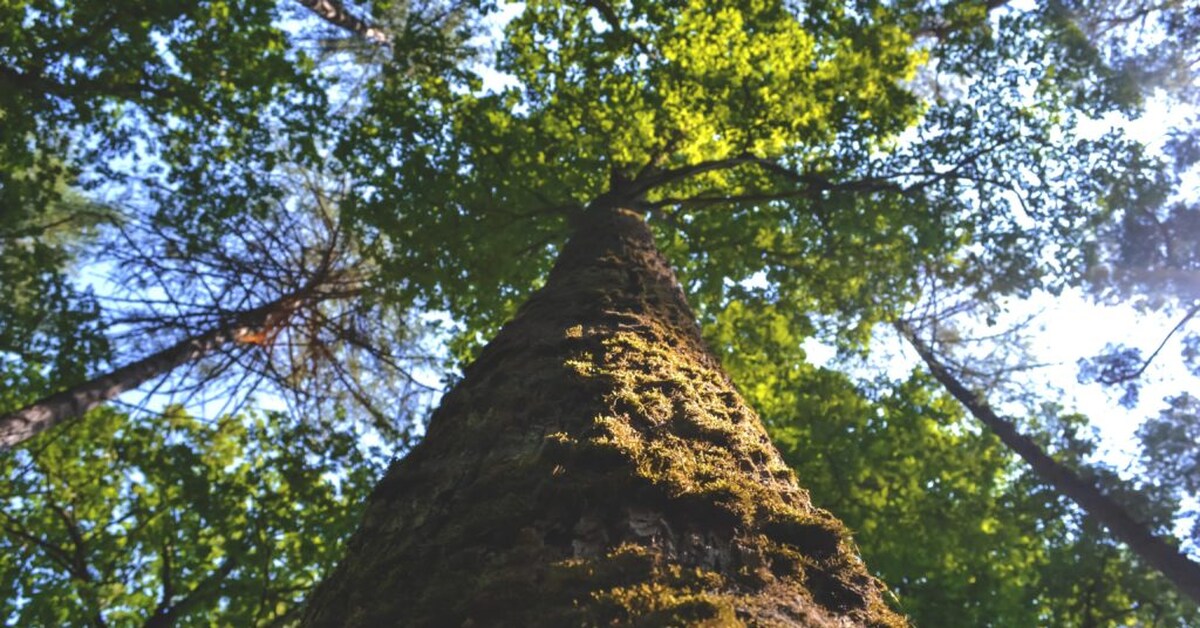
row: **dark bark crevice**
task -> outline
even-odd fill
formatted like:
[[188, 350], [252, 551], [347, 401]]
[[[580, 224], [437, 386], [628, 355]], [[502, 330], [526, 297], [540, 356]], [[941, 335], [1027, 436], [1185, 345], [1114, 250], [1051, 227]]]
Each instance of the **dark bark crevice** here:
[[727, 625], [903, 625], [881, 600], [882, 586], [867, 574], [845, 529], [830, 514], [815, 508], [703, 341], [675, 276], [658, 252], [646, 223], [634, 212], [594, 205], [582, 218], [547, 281], [483, 351], [432, 418], [425, 440], [391, 468], [370, 498], [363, 523], [341, 565], [317, 590], [307, 610], [305, 625], [678, 625], [709, 621]]

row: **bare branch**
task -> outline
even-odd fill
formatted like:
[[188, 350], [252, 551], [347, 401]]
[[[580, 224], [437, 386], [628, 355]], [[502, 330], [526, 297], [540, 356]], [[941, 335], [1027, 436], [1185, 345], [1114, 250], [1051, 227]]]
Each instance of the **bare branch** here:
[[1150, 356], [1146, 358], [1140, 367], [1135, 371], [1124, 373], [1105, 375], [1100, 376], [1096, 381], [1106, 385], [1114, 385], [1127, 382], [1138, 378], [1147, 370], [1171, 338], [1178, 332], [1194, 317], [1200, 312], [1200, 302], [1196, 302], [1182, 318], [1165, 336]]

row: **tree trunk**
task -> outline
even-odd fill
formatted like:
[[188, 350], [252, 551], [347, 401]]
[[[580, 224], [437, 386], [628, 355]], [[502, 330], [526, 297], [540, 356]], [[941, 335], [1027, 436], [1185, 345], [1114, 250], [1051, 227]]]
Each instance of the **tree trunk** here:
[[542, 287], [482, 352], [434, 414], [424, 441], [391, 467], [370, 498], [363, 521], [341, 564], [313, 594], [303, 624], [310, 626], [528, 626], [733, 624], [835, 626], [897, 626], [905, 623], [881, 601], [882, 586], [867, 573], [844, 527], [827, 512], [815, 508], [699, 335], [690, 307], [640, 215], [626, 210], [592, 206]]
[[250, 342], [262, 337], [265, 330], [282, 322], [296, 305], [298, 292], [260, 307], [240, 313], [230, 323], [191, 337], [158, 352], [62, 391], [43, 398], [21, 409], [0, 416], [0, 451], [6, 451], [43, 431], [60, 423], [80, 416], [95, 407], [151, 379], [167, 374], [177, 367], [210, 354], [233, 342], [239, 341]]
[[1115, 538], [1124, 543], [1147, 565], [1159, 571], [1183, 593], [1200, 604], [1200, 566], [1137, 519], [1118, 503], [1107, 496], [1093, 483], [1085, 480], [1068, 467], [1054, 460], [1034, 441], [1020, 432], [1012, 422], [996, 414], [985, 399], [969, 390], [935, 356], [929, 346], [920, 340], [910, 325], [902, 321], [895, 325], [921, 357], [936, 379], [980, 421], [1001, 439], [1003, 443], [1027, 462], [1040, 479], [1077, 504], [1085, 514], [1106, 527]]

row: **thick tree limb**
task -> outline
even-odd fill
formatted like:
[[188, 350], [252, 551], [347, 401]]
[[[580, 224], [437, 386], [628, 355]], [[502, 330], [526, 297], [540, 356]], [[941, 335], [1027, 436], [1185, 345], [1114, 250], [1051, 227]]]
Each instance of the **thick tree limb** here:
[[[259, 307], [240, 313], [228, 323], [191, 337], [141, 359], [62, 391], [43, 398], [19, 410], [0, 416], [0, 451], [6, 451], [18, 444], [53, 426], [81, 415], [103, 403], [154, 378], [165, 374], [177, 367], [210, 354], [229, 344], [238, 341], [256, 343], [275, 326], [281, 323], [300, 301], [304, 294], [293, 293]], [[305, 287], [302, 292], [306, 294], [311, 287]]]
[[1002, 442], [1029, 464], [1039, 478], [1073, 501], [1090, 517], [1104, 525], [1115, 538], [1124, 543], [1146, 564], [1157, 570], [1193, 601], [1200, 603], [1200, 566], [1164, 539], [1156, 535], [1143, 523], [1139, 521], [1121, 505], [1106, 495], [1093, 483], [1085, 480], [1072, 470], [1052, 458], [1034, 441], [1020, 432], [1013, 422], [998, 415], [982, 396], [970, 390], [943, 365], [929, 346], [918, 337], [912, 326], [905, 321], [898, 321], [894, 326], [918, 353], [936, 379], [974, 416], [1000, 438]]
[[[1017, 138], [1009, 136], [962, 156], [960, 160], [944, 170], [915, 170], [837, 181], [818, 173], [799, 172], [774, 160], [747, 154], [665, 170], [650, 168], [631, 180], [615, 177], [609, 192], [597, 200], [597, 204], [611, 203], [654, 210], [667, 206], [681, 206], [703, 207], [729, 202], [785, 200], [823, 192], [848, 193], [868, 193], [885, 192], [909, 195], [917, 193], [939, 182], [956, 179], [990, 183], [1012, 189], [1007, 183], [984, 178], [975, 172], [968, 172], [982, 156]], [[762, 192], [730, 197], [714, 196], [700, 196], [688, 198], [669, 198], [647, 204], [642, 199], [651, 191], [703, 173], [732, 169], [751, 164], [797, 187], [793, 189], [776, 192]], [[917, 179], [906, 184], [902, 183], [905, 179]]]
[[297, 0], [297, 2], [307, 8], [329, 24], [350, 32], [371, 42], [383, 45], [390, 45], [391, 41], [387, 33], [349, 11], [340, 0]]
[[[343, 285], [343, 273], [333, 269], [339, 254], [339, 238], [334, 234], [322, 252], [322, 257], [310, 273], [298, 269], [284, 277], [289, 288], [276, 298], [259, 306], [237, 305], [241, 309], [220, 317], [211, 327], [141, 359], [39, 400], [14, 412], [0, 415], [0, 453], [51, 427], [79, 416], [91, 409], [174, 369], [235, 345], [256, 345], [268, 349], [274, 346], [279, 332], [291, 325], [297, 312], [316, 303], [352, 296], [358, 293], [358, 287]], [[169, 286], [164, 283], [162, 287], [170, 303], [179, 303], [172, 296]], [[148, 256], [136, 261], [148, 263], [154, 269], [155, 260]], [[214, 304], [224, 300], [220, 294], [210, 294]], [[248, 289], [242, 297], [247, 300], [255, 293]], [[272, 284], [264, 277], [261, 285]], [[234, 264], [231, 269], [241, 269], [242, 265]], [[252, 273], [254, 269], [246, 267], [245, 272]], [[247, 248], [256, 243], [247, 242]], [[297, 260], [298, 267], [304, 262]]]

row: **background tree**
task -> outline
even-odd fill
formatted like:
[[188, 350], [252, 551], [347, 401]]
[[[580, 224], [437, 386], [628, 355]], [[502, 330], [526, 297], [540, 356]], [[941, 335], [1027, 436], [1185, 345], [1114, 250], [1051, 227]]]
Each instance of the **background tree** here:
[[94, 222], [106, 215], [79, 197], [69, 195], [36, 215], [24, 216], [12, 214], [0, 229], [0, 376], [8, 389], [24, 391], [22, 398], [10, 400], [25, 403], [52, 391], [58, 386], [81, 381], [91, 368], [111, 354], [108, 339], [103, 335], [99, 305], [93, 295], [75, 285], [69, 278], [82, 243], [94, 236]]
[[1024, 460], [1041, 479], [1076, 504], [1091, 518], [1105, 527], [1148, 565], [1158, 570], [1181, 591], [1196, 601], [1200, 601], [1200, 565], [1176, 548], [1170, 540], [1165, 539], [1152, 523], [1144, 520], [1111, 497], [1091, 478], [1081, 476], [1073, 469], [1055, 460], [1036, 442], [1021, 432], [1011, 419], [998, 415], [982, 394], [969, 388], [940, 361], [929, 344], [908, 321], [899, 321], [896, 327], [921, 357], [934, 377], [976, 418]]
[[[396, 413], [379, 409], [409, 394], [414, 383], [397, 351], [396, 330], [414, 321], [386, 301], [391, 288], [352, 301], [369, 281], [369, 266], [335, 216], [339, 182], [304, 166], [318, 163], [317, 137], [341, 123], [329, 111], [353, 112], [354, 96], [326, 97], [320, 89], [344, 84], [352, 92], [361, 76], [342, 76], [340, 67], [314, 69], [306, 43], [283, 32], [276, 22], [287, 5], [215, 3], [192, 12], [155, 9], [136, 16], [85, 4], [40, 11], [33, 5], [13, 7], [9, 20], [32, 19], [37, 36], [13, 43], [13, 74], [61, 74], [64, 90], [47, 92], [33, 83], [19, 85], [21, 93], [46, 106], [29, 108], [27, 122], [64, 128], [63, 146], [82, 143], [89, 148], [53, 172], [30, 171], [26, 193], [14, 186], [12, 209], [53, 221], [57, 184], [88, 183], [105, 202], [106, 213], [66, 212], [66, 222], [104, 218], [106, 238], [86, 258], [93, 278], [97, 266], [116, 270], [99, 282], [105, 298], [90, 301], [93, 319], [118, 335], [96, 339], [116, 350], [79, 365], [71, 380], [47, 383], [25, 402], [44, 402], [4, 416], [6, 446], [148, 380], [157, 382], [156, 392], [166, 392], [163, 377], [182, 364], [191, 365], [191, 391], [230, 369], [248, 385], [232, 398], [246, 397], [265, 378], [296, 401], [302, 371], [357, 399], [340, 410], [358, 408], [381, 428], [404, 431]], [[131, 90], [72, 89], [79, 80], [64, 63], [105, 65], [109, 36], [128, 48], [124, 61], [143, 74], [138, 81], [187, 79], [150, 103]], [[239, 78], [217, 69], [219, 86], [205, 85], [201, 67], [185, 56], [196, 26], [211, 13], [241, 35], [222, 40], [207, 63], [219, 65], [246, 54], [276, 60]], [[425, 30], [452, 29], [453, 6], [436, 16], [387, 20], [409, 44]], [[112, 32], [80, 44], [65, 32], [41, 27], [42, 22]], [[270, 99], [252, 94], [287, 84], [297, 100], [264, 107]], [[344, 6], [324, 4], [309, 8], [328, 21], [332, 9], [350, 17]], [[178, 51], [145, 46], [157, 37], [177, 43]], [[309, 403], [306, 409], [328, 414], [334, 403]], [[189, 119], [192, 110], [189, 101], [203, 101], [205, 109]], [[196, 360], [216, 352], [220, 361], [204, 364]], [[315, 258], [313, 250], [335, 255], [336, 260]], [[274, 142], [284, 128], [291, 145]], [[37, 272], [57, 272], [44, 259]], [[113, 110], [99, 118], [90, 113], [107, 107]], [[29, 131], [11, 127], [14, 139]], [[34, 240], [44, 248], [51, 238]], [[63, 338], [75, 335], [64, 326]]]
[[[1161, 310], [1175, 317], [1174, 328], [1157, 344], [1142, 349], [1112, 342], [1104, 354], [1081, 362], [1081, 384], [1095, 381], [1117, 388], [1120, 405], [1132, 408], [1137, 404], [1147, 370], [1155, 360], [1169, 360], [1163, 349], [1180, 335], [1186, 362], [1188, 327], [1195, 314], [1195, 269], [1189, 252], [1195, 229], [1189, 208], [1196, 203], [1185, 181], [1195, 172], [1188, 139], [1196, 132], [1188, 120], [1175, 129], [1166, 129], [1158, 146], [1130, 146], [1122, 170], [1100, 170], [1093, 176], [1108, 188], [1100, 196], [1114, 215], [1097, 233], [1095, 255], [1081, 284], [1100, 300], [1132, 302], [1147, 310]], [[1177, 109], [1195, 105], [1197, 78], [1194, 65], [1195, 14], [1181, 3], [1116, 2], [1112, 3], [1046, 3], [1032, 13], [1042, 16], [1049, 41], [1076, 69], [1062, 78], [1075, 102], [1090, 101], [1078, 107], [1089, 116], [1099, 116], [1106, 107], [1136, 114], [1150, 99]], [[1152, 472], [1134, 480], [1147, 493], [1167, 489]], [[957, 360], [964, 375], [978, 366], [972, 357], [960, 356]], [[1179, 453], [1195, 446], [1181, 440], [1170, 447]], [[1171, 430], [1161, 430], [1149, 450], [1164, 447], [1161, 437]], [[1121, 493], [1120, 481], [1109, 481], [1106, 490]], [[1189, 494], [1170, 489], [1176, 500]], [[1011, 344], [1012, 335], [995, 334]], [[1186, 505], [1182, 516], [1195, 509]], [[995, 392], [997, 381], [987, 382]]]
[[[711, 344], [724, 348], [720, 358], [762, 416], [786, 460], [805, 481], [815, 500], [838, 514], [854, 532], [868, 565], [888, 583], [900, 608], [918, 625], [940, 625], [949, 616], [966, 625], [1085, 625], [1093, 619], [1100, 625], [1123, 621], [1185, 625], [1195, 621], [1196, 607], [1172, 589], [1156, 571], [1140, 564], [1097, 525], [1084, 521], [1078, 508], [1029, 469], [1014, 453], [974, 419], [926, 373], [880, 373], [874, 358], [837, 360], [841, 370], [815, 366], [787, 329], [779, 309], [748, 294], [733, 302], [717, 326], [707, 329]], [[1161, 501], [1151, 507], [1156, 522], [1167, 522], [1176, 504], [1159, 489], [1131, 490], [1112, 470], [1096, 469], [1093, 443], [1085, 438], [1087, 418], [1034, 408], [1022, 422], [1042, 447], [1083, 474], [1101, 471], [1105, 486], [1122, 491], [1114, 497], [1132, 497], [1140, 517], [1146, 492]]]
[[332, 201], [313, 188], [313, 198], [277, 206], [271, 214], [237, 228], [218, 229], [211, 235], [184, 234], [168, 225], [128, 218], [112, 227], [102, 262], [117, 264], [104, 298], [110, 341], [125, 349], [124, 364], [0, 416], [0, 442], [7, 448], [147, 382], [155, 382], [154, 394], [183, 394], [182, 399], [222, 397], [227, 411], [265, 385], [274, 394], [288, 396], [297, 412], [304, 411], [315, 422], [352, 409], [395, 439], [411, 428], [405, 411], [414, 395], [429, 391], [408, 372], [423, 361], [405, 348], [415, 349], [415, 317], [391, 307], [386, 299], [371, 295], [374, 272], [338, 223]]

